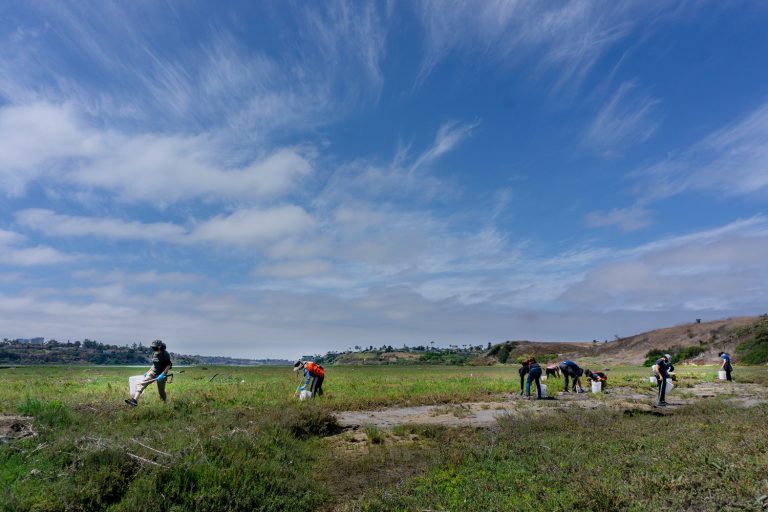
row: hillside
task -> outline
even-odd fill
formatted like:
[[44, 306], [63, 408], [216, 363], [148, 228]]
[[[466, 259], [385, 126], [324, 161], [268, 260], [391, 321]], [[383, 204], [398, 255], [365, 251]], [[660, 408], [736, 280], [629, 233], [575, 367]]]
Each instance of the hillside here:
[[604, 343], [576, 343], [520, 342], [505, 342], [493, 346], [482, 356], [481, 360], [490, 363], [498, 361], [499, 352], [506, 346], [509, 352], [509, 362], [521, 357], [532, 355], [543, 361], [568, 359], [592, 361], [605, 365], [630, 364], [643, 364], [649, 351], [654, 350], [670, 350], [673, 354], [688, 348], [683, 354], [701, 352], [691, 357], [684, 357], [684, 362], [698, 364], [710, 364], [718, 362], [717, 352], [724, 351], [735, 356], [735, 361], [740, 360], [736, 349], [738, 345], [752, 337], [753, 327], [765, 320], [760, 317], [736, 317], [708, 322], [683, 324], [671, 327], [658, 329]]

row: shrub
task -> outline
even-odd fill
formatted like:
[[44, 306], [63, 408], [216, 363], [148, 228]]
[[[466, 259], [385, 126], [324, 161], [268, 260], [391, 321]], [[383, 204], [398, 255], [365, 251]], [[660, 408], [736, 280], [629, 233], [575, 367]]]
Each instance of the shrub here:
[[44, 425], [51, 427], [63, 427], [72, 424], [72, 415], [69, 409], [63, 402], [56, 400], [47, 403], [34, 398], [27, 397], [26, 400], [18, 405], [17, 410], [20, 414], [35, 417], [36, 421]]
[[328, 411], [319, 408], [311, 407], [302, 407], [298, 409], [293, 409], [285, 412], [279, 421], [282, 427], [288, 431], [296, 438], [303, 439], [315, 436], [327, 436], [339, 433], [343, 430], [337, 421], [336, 417]]
[[736, 352], [741, 358], [741, 362], [745, 364], [761, 364], [768, 363], [768, 319], [762, 318], [754, 327], [753, 332], [753, 336], [737, 346]]

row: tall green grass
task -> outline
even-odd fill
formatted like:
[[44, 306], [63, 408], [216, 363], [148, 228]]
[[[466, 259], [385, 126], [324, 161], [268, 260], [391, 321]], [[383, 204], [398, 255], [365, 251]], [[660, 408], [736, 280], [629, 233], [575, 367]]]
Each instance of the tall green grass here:
[[[676, 493], [675, 506], [706, 511], [709, 503], [729, 507], [717, 485], [732, 486], [731, 503], [746, 508], [753, 493], [760, 492], [768, 472], [765, 406], [742, 410], [713, 399], [675, 413], [673, 417], [627, 416], [605, 411], [563, 413], [559, 416], [535, 416], [526, 421], [506, 419], [493, 429], [402, 426], [392, 430], [368, 429], [366, 450], [346, 450], [332, 413], [341, 410], [505, 399], [503, 393], [515, 392], [519, 383], [515, 365], [503, 367], [328, 367], [324, 397], [310, 402], [295, 401], [296, 375], [287, 368], [188, 368], [167, 386], [169, 402], [162, 403], [151, 385], [136, 408], [126, 406], [128, 375], [140, 373], [139, 369], [98, 367], [32, 367], [0, 370], [0, 414], [31, 416], [37, 436], [0, 444], [0, 511], [108, 510], [123, 511], [161, 507], [170, 510], [322, 510], [347, 507], [352, 510], [467, 510], [564, 509], [575, 505], [588, 510], [631, 508], [634, 494], [642, 506], [648, 506], [654, 492]], [[645, 367], [621, 367], [609, 371], [610, 385], [652, 395]], [[679, 367], [681, 388], [716, 379], [717, 367]], [[768, 386], [766, 368], [735, 367], [734, 379]], [[683, 474], [697, 485], [684, 486]]]

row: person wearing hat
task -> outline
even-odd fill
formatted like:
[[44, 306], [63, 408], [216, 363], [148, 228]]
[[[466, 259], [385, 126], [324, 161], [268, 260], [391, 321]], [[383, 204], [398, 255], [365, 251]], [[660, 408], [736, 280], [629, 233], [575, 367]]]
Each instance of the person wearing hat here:
[[726, 377], [727, 381], [732, 381], [731, 373], [732, 371], [731, 359], [728, 353], [723, 352], [719, 352], [718, 355], [722, 360], [721, 365], [721, 369], [726, 372]]
[[666, 406], [667, 404], [665, 397], [667, 383], [666, 382], [669, 375], [669, 371], [671, 358], [671, 354], [666, 354], [659, 358], [653, 368], [656, 376], [658, 388], [658, 399], [657, 406]]
[[[303, 370], [306, 381], [302, 387], [301, 385], [300, 390], [304, 391], [308, 385], [311, 392], [311, 397], [313, 398], [317, 395], [322, 395], [323, 393], [322, 386], [324, 378], [324, 370], [322, 366], [310, 361], [305, 362], [298, 359], [294, 364], [293, 371]], [[312, 381], [310, 387], [310, 380]]]
[[127, 404], [134, 407], [138, 405], [138, 399], [149, 384], [153, 382], [157, 383], [158, 392], [161, 400], [166, 401], [166, 394], [165, 389], [167, 373], [172, 367], [170, 356], [166, 350], [166, 345], [160, 340], [154, 340], [150, 345], [153, 351], [152, 367], [144, 374], [144, 378], [137, 386], [133, 397], [125, 400]]

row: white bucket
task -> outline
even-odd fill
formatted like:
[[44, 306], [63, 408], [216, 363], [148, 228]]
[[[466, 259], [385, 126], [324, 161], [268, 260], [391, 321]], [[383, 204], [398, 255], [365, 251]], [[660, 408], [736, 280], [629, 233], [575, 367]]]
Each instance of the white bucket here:
[[303, 401], [304, 400], [311, 398], [311, 392], [308, 390], [302, 390], [299, 395], [299, 399]]
[[540, 384], [541, 392], [541, 398], [545, 398], [547, 395], [547, 386], [544, 384]]
[[134, 397], [135, 393], [136, 393], [137, 385], [144, 379], [144, 375], [139, 375], [137, 376], [133, 376], [129, 377], [129, 392], [131, 397]]
[[601, 392], [602, 384], [602, 382], [598, 381], [592, 381], [591, 385], [591, 389], [592, 393], [597, 393]]
[[649, 381], [654, 384], [658, 384], [657, 379], [655, 376], [651, 376], [650, 378], [649, 376]]
[[670, 393], [674, 388], [674, 385], [672, 380], [668, 378], [666, 381], [666, 393]]
[[727, 378], [727, 376], [726, 371], [722, 370], [721, 369], [718, 373], [719, 380], [726, 380]]

